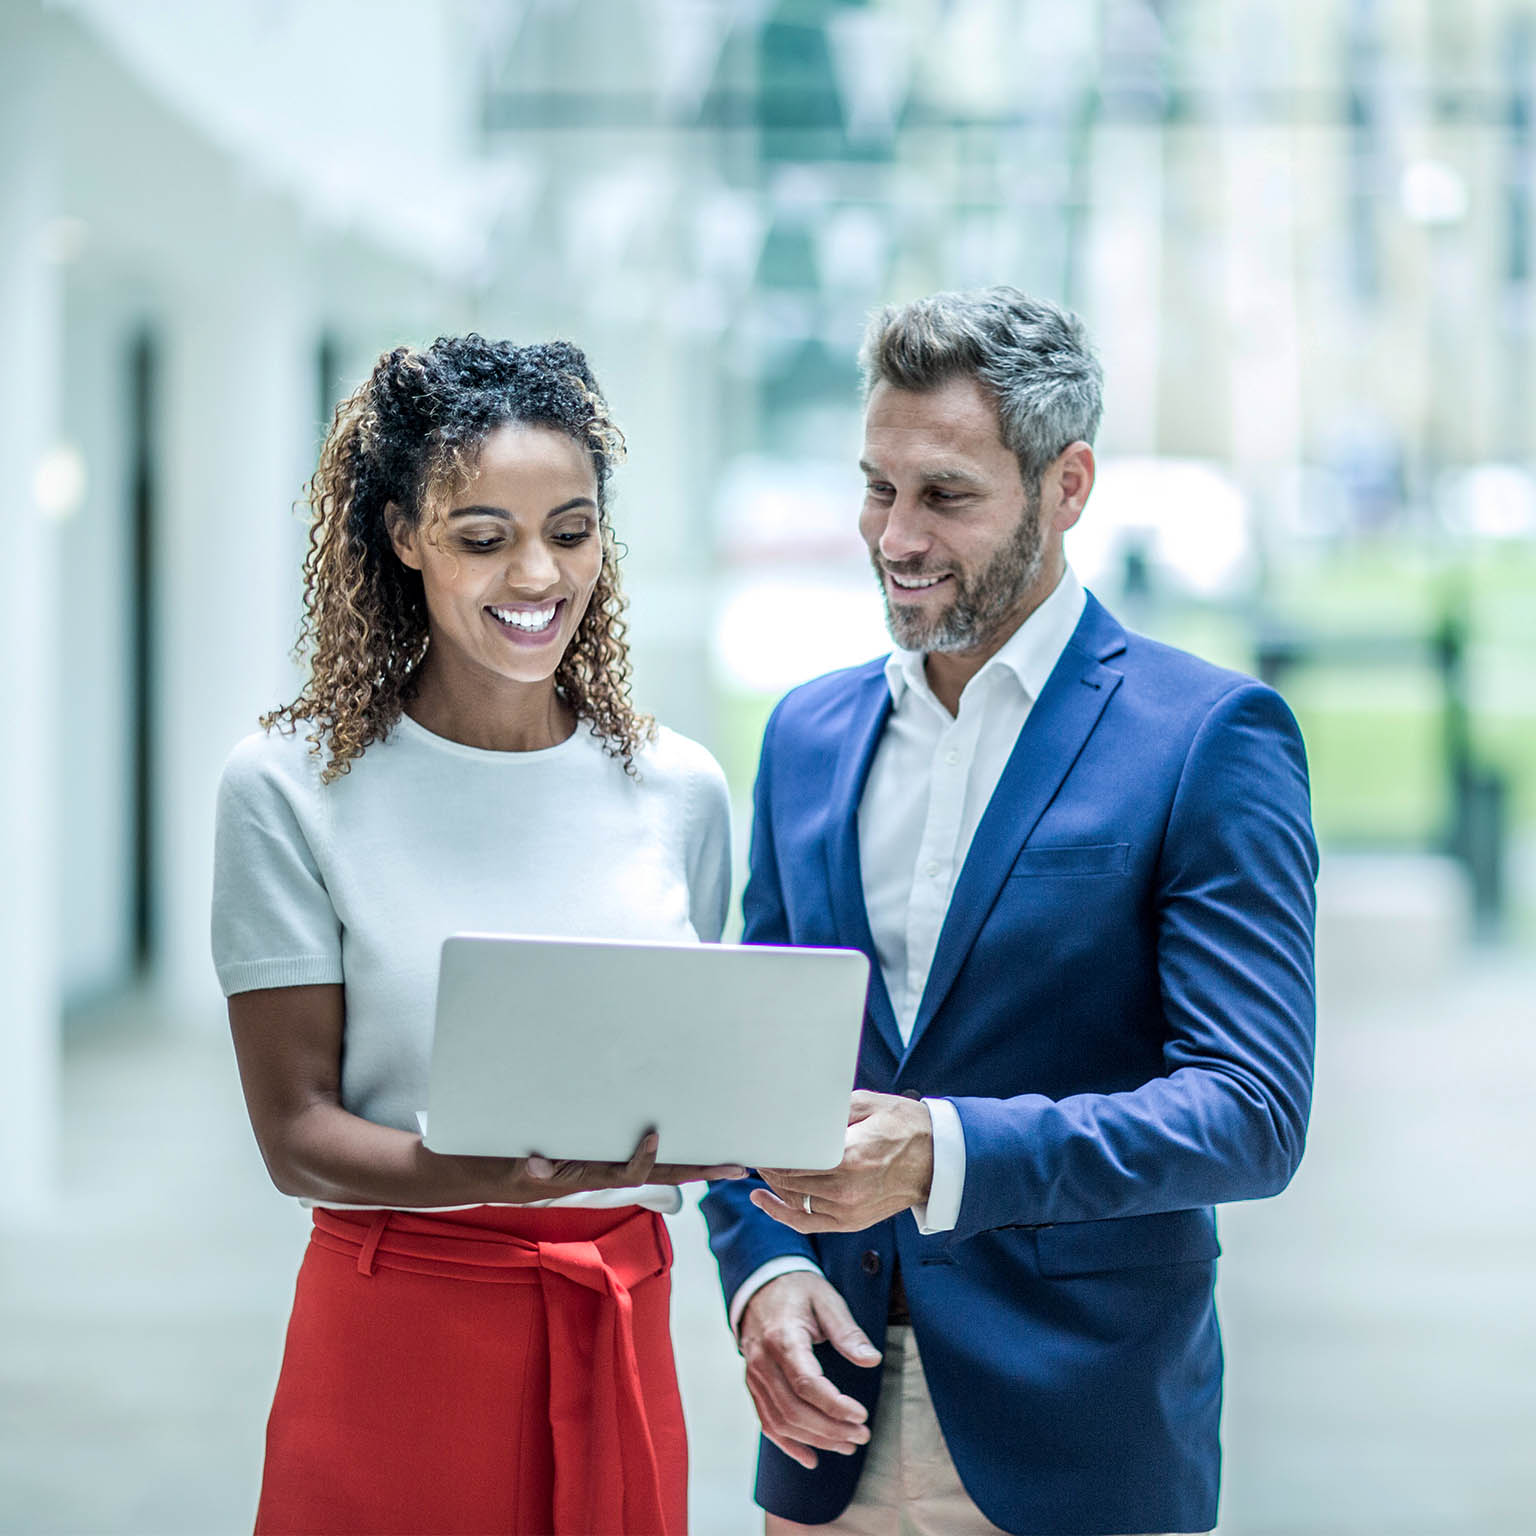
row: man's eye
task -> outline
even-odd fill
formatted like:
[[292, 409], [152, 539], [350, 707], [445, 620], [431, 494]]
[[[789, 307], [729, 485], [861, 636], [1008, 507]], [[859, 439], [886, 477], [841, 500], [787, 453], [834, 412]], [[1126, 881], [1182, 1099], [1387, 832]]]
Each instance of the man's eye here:
[[876, 497], [888, 497], [894, 494], [892, 489], [889, 485], [876, 483], [867, 483], [866, 490], [868, 495]]

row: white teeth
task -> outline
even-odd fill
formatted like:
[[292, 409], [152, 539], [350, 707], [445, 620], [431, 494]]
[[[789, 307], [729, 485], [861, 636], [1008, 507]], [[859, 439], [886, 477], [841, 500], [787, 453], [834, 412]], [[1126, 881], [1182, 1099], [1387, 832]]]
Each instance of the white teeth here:
[[902, 578], [891, 573], [887, 573], [894, 584], [903, 589], [910, 590], [918, 590], [927, 588], [937, 584], [944, 577], [920, 578]]
[[516, 610], [492, 606], [489, 611], [503, 623], [527, 632], [536, 632], [547, 628], [552, 622], [558, 605], [553, 603], [545, 607], [533, 610]]

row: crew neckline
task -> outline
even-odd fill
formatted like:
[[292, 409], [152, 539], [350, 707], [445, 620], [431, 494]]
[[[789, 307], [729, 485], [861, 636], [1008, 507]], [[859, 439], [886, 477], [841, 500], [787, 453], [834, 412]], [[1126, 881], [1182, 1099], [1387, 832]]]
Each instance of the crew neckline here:
[[590, 734], [590, 724], [578, 718], [575, 728], [565, 740], [544, 748], [522, 750], [482, 748], [459, 742], [435, 733], [402, 710], [396, 727], [409, 737], [430, 748], [477, 762], [498, 764], [511, 762], [544, 763], [573, 750], [579, 737]]

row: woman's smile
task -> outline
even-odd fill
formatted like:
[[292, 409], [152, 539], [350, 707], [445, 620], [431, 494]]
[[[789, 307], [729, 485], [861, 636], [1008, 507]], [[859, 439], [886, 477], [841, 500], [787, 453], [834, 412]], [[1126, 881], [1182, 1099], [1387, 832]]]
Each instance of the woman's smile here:
[[537, 645], [545, 643], [559, 635], [562, 612], [567, 600], [563, 598], [535, 605], [523, 604], [488, 605], [485, 610], [500, 633], [514, 645]]

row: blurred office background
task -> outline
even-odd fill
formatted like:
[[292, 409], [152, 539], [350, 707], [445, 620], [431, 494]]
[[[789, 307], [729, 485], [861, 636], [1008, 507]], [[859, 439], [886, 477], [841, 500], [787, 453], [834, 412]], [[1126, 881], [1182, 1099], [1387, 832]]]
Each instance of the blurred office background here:
[[[223, 756], [263, 709], [292, 695], [303, 520], [295, 505], [329, 413], [384, 347], [471, 328], [522, 340], [563, 333], [587, 346], [631, 446], [618, 486], [641, 704], [712, 746], [729, 770], [743, 834], [758, 730], [774, 698], [798, 680], [884, 649], [879, 600], [857, 535], [857, 337], [874, 304], [1003, 280], [1079, 309], [1097, 337], [1108, 378], [1099, 485], [1068, 551], [1091, 586], [1132, 625], [1274, 680], [1306, 730], [1323, 848], [1319, 1089], [1309, 1161], [1279, 1201], [1224, 1212], [1223, 1311], [1229, 1345], [1226, 1536], [1515, 1536], [1536, 1531], [1536, 1129], [1536, 413], [1536, 0], [155, 0], [0, 0], [0, 503], [4, 510], [0, 963], [0, 1532], [225, 1533], [247, 1528], [303, 1218], [267, 1186], [245, 1123], [206, 946], [212, 794]], [[679, 1219], [678, 1335], [694, 1444], [695, 1527], [705, 1535], [751, 1530], [752, 1422], [693, 1214]]]

